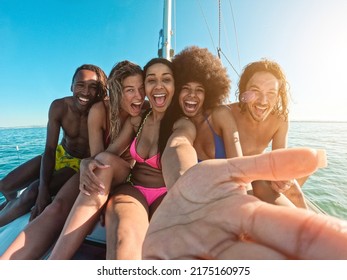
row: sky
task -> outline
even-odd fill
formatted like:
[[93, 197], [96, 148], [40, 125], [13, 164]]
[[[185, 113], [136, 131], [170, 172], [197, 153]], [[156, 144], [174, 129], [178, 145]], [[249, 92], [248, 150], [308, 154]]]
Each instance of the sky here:
[[[108, 74], [113, 66], [119, 61], [127, 59], [144, 66], [148, 60], [157, 56], [159, 33], [163, 23], [163, 0], [62, 0], [58, 1], [48, 0], [0, 0], [0, 127], [46, 125], [49, 106], [54, 99], [72, 95], [70, 88], [72, 75], [77, 67], [86, 63], [96, 64]], [[347, 90], [344, 83], [347, 70], [347, 0], [292, 0], [288, 1], [266, 0], [221, 0], [219, 14], [219, 0], [173, 0], [173, 49], [176, 54], [187, 46], [195, 45], [207, 48], [216, 55], [218, 46], [223, 51], [222, 62], [227, 67], [232, 83], [229, 102], [235, 102], [235, 93], [240, 73], [248, 63], [264, 58], [275, 60], [282, 66], [290, 85], [291, 99], [289, 120], [347, 121], [345, 101]]]

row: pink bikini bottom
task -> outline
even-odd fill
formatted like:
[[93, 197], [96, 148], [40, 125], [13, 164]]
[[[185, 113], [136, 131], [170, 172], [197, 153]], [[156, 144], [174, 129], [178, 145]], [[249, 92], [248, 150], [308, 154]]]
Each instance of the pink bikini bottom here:
[[134, 187], [140, 191], [144, 196], [149, 206], [159, 197], [167, 192], [167, 191], [166, 187], [153, 188], [149, 188], [137, 185], [133, 185], [133, 187]]

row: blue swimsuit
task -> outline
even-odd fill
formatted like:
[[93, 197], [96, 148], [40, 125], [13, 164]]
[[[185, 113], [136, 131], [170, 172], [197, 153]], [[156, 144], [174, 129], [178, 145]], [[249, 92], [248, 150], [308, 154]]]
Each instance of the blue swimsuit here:
[[[215, 159], [221, 159], [226, 158], [226, 154], [224, 144], [223, 138], [216, 133], [210, 124], [208, 120], [207, 116], [205, 116], [205, 120], [206, 120], [209, 127], [213, 135], [215, 147]], [[200, 162], [203, 160], [199, 160], [198, 158], [198, 162]]]

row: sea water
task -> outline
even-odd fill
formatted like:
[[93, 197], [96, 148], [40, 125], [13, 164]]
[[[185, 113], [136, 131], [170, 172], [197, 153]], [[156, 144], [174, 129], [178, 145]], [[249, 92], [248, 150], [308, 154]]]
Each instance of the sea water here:
[[308, 147], [322, 149], [326, 150], [328, 165], [326, 168], [320, 169], [310, 176], [304, 185], [303, 190], [306, 196], [328, 213], [334, 216], [347, 220], [347, 122], [290, 122], [288, 145], [290, 147]]
[[[328, 165], [325, 169], [320, 169], [309, 177], [303, 188], [305, 195], [329, 214], [347, 220], [347, 123], [343, 122], [291, 122], [289, 130], [288, 147], [308, 147], [322, 149], [326, 150], [328, 161]], [[46, 127], [31, 127], [29, 128], [0, 128], [0, 178], [2, 178], [9, 172], [17, 166], [37, 155], [43, 153], [44, 149], [46, 134]], [[0, 204], [4, 199], [0, 193]]]

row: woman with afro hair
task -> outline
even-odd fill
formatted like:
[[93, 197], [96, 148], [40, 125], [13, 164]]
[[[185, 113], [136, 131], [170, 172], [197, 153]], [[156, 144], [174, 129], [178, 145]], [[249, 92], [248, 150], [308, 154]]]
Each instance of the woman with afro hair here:
[[219, 58], [213, 55], [208, 49], [192, 46], [186, 48], [175, 56], [172, 61], [174, 69], [176, 93], [161, 123], [159, 143], [159, 149], [162, 156], [162, 167], [165, 180], [168, 190], [186, 170], [200, 161], [218, 158], [229, 158], [242, 156], [242, 152], [236, 123], [229, 108], [224, 104], [229, 94], [231, 82], [228, 76], [226, 68], [222, 64]]

